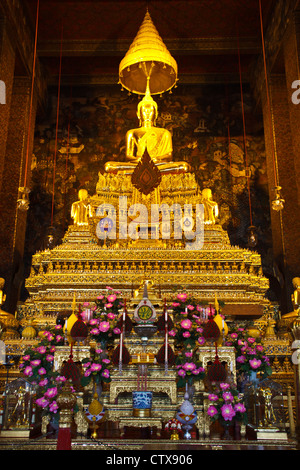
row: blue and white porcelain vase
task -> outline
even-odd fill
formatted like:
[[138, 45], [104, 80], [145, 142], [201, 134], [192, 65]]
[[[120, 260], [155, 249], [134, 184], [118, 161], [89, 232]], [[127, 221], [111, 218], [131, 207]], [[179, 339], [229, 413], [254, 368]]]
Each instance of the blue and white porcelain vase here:
[[133, 405], [133, 415], [139, 417], [141, 417], [146, 416], [144, 417], [150, 416], [151, 412], [153, 395], [153, 392], [149, 391], [133, 391], [132, 393]]

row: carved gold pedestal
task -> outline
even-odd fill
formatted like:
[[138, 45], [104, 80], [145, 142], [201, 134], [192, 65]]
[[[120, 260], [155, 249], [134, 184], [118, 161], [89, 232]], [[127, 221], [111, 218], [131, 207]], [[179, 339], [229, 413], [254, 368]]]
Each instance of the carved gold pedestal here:
[[[156, 366], [149, 366], [149, 374], [147, 378], [147, 386], [148, 390], [157, 393], [166, 393], [170, 399], [171, 404], [176, 404], [177, 400], [176, 371], [170, 370], [165, 374], [164, 367]], [[134, 392], [137, 388], [137, 370], [136, 366], [129, 366], [121, 372], [121, 375], [117, 369], [112, 373], [111, 378], [112, 380], [110, 384], [110, 397], [109, 401], [111, 405], [117, 402], [119, 394], [126, 392]]]

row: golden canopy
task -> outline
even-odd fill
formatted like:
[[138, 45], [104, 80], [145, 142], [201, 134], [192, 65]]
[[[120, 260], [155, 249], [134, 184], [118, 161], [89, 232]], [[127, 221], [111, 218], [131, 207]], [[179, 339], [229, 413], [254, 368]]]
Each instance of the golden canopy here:
[[175, 60], [168, 51], [151, 19], [149, 12], [147, 11], [143, 21], [137, 34], [128, 51], [119, 66], [119, 80], [123, 87], [131, 92], [139, 94], [145, 94], [147, 85], [147, 77], [149, 77], [150, 94], [160, 94], [171, 89], [176, 84], [177, 78], [177, 64]]

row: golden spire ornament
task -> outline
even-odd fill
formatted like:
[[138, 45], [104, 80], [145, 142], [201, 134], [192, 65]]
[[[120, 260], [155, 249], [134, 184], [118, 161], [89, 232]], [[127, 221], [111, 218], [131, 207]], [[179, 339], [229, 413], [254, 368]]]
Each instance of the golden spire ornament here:
[[119, 83], [126, 89], [133, 93], [140, 94], [146, 94], [147, 80], [149, 77], [149, 86], [151, 94], [160, 94], [171, 89], [177, 83], [177, 63], [168, 50], [153, 23], [148, 10], [137, 34], [128, 51], [119, 66]]

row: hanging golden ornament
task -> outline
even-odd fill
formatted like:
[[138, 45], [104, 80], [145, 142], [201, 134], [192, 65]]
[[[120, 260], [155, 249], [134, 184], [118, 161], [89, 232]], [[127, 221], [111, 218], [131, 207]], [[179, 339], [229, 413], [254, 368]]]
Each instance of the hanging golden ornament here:
[[147, 78], [150, 78], [150, 94], [160, 94], [171, 89], [177, 83], [177, 63], [168, 50], [153, 23], [148, 10], [138, 32], [128, 51], [119, 66], [119, 83], [126, 89], [133, 93], [140, 94], [145, 94], [147, 85]]
[[272, 209], [278, 212], [282, 210], [283, 210], [285, 201], [282, 197], [281, 194], [281, 189], [283, 189], [279, 186], [277, 186], [274, 188], [275, 194], [275, 198], [276, 199], [272, 200]]

